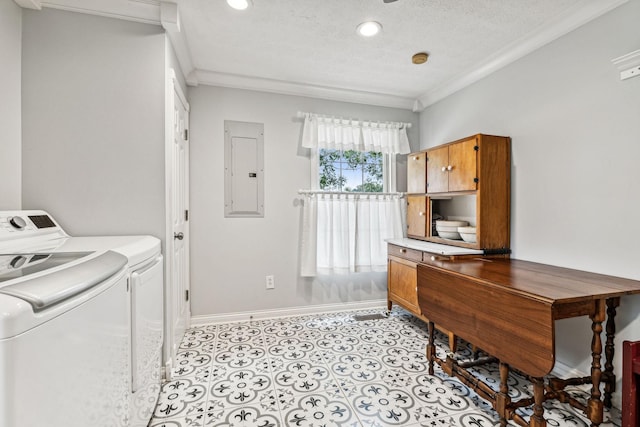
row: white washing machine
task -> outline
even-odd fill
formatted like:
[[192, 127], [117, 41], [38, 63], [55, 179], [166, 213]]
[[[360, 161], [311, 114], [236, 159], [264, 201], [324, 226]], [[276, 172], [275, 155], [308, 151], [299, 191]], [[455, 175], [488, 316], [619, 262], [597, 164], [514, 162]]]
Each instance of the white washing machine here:
[[[15, 427], [43, 425], [54, 426], [146, 426], [152, 414], [160, 391], [163, 333], [163, 260], [160, 249], [160, 240], [150, 236], [69, 237], [45, 211], [0, 211], [0, 248], [12, 249], [13, 257], [5, 259], [8, 274], [16, 274], [11, 263], [23, 265], [20, 282], [35, 274], [25, 268], [35, 268], [44, 249], [50, 254], [49, 259], [68, 258], [68, 254], [91, 254], [84, 257], [101, 257], [104, 253], [124, 261], [121, 287], [125, 297], [106, 305], [97, 298], [95, 302], [104, 312], [120, 314], [117, 319], [101, 319], [97, 328], [107, 334], [117, 325], [119, 351], [115, 351], [115, 340], [100, 338], [100, 352], [90, 338], [78, 335], [73, 331], [80, 330], [91, 336], [93, 327], [78, 312], [68, 324], [68, 334], [76, 337], [76, 347], [88, 340], [91, 348], [96, 348], [96, 356], [84, 355], [86, 376], [95, 391], [89, 393], [77, 391], [87, 403], [81, 406], [102, 408], [102, 415], [88, 414], [86, 418], [64, 408], [77, 406], [77, 396], [33, 378], [36, 382], [24, 387], [55, 390], [57, 407], [61, 409], [60, 422], [43, 414], [42, 423], [34, 422], [0, 424]], [[12, 385], [0, 390], [0, 396], [8, 410], [20, 419], [22, 413], [33, 412], [34, 403], [49, 400], [48, 395], [33, 399], [17, 398]], [[110, 378], [117, 378], [118, 387], [112, 386], [98, 377], [92, 377], [92, 371], [100, 372], [105, 364], [98, 356], [113, 354], [111, 364], [118, 364], [118, 375], [112, 367]], [[0, 344], [9, 361], [19, 339], [13, 337]], [[74, 356], [57, 378], [78, 375], [73, 365], [80, 362]], [[46, 268], [39, 273], [45, 283], [53, 271]], [[43, 362], [42, 352], [37, 359], [44, 369], [53, 369], [49, 362]], [[41, 324], [46, 336], [52, 325], [45, 321]], [[87, 275], [95, 273], [96, 266], [88, 264]], [[0, 320], [0, 332], [7, 320], [6, 316]], [[38, 338], [32, 340], [34, 346], [39, 347]], [[15, 256], [23, 256], [25, 261], [17, 261]], [[66, 343], [58, 341], [57, 347], [64, 347]], [[0, 368], [4, 377], [5, 367], [3, 363]], [[0, 281], [0, 295], [5, 287]], [[56, 267], [70, 273], [71, 269]], [[33, 311], [32, 316], [38, 317], [38, 313]], [[61, 283], [68, 279], [63, 275]], [[2, 333], [0, 338], [11, 333]], [[12, 369], [10, 363], [5, 369]], [[122, 371], [126, 375], [122, 381]], [[104, 396], [110, 396], [105, 402]]]

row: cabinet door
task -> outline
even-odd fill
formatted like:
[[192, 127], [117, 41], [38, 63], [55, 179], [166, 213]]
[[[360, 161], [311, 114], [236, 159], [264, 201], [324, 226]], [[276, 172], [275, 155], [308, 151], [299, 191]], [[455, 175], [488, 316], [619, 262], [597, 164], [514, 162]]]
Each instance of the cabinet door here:
[[416, 314], [420, 313], [417, 297], [417, 265], [409, 261], [395, 258], [389, 258], [388, 263], [388, 285], [389, 299], [398, 303]]
[[411, 153], [407, 158], [407, 193], [426, 193], [426, 152]]
[[477, 152], [475, 149], [477, 142], [475, 138], [456, 143], [449, 146], [449, 163], [447, 167], [448, 171], [448, 191], [452, 192], [457, 191], [473, 191], [477, 189], [477, 184], [475, 180], [477, 177]]
[[427, 193], [448, 192], [448, 174], [447, 167], [449, 164], [448, 160], [449, 156], [449, 150], [448, 146], [438, 148], [427, 151]]
[[427, 225], [428, 218], [426, 206], [426, 196], [407, 196], [407, 235], [415, 237], [426, 237]]

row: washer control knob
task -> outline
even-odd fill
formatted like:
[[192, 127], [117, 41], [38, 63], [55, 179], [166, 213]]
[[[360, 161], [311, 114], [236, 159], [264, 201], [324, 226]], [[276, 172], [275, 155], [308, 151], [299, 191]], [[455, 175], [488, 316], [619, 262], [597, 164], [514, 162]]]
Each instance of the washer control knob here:
[[9, 222], [14, 228], [21, 229], [25, 228], [27, 224], [25, 220], [19, 216], [15, 216], [11, 218], [10, 217]]
[[27, 259], [25, 256], [19, 255], [15, 257], [9, 263], [12, 268], [17, 269], [21, 268], [25, 263]]

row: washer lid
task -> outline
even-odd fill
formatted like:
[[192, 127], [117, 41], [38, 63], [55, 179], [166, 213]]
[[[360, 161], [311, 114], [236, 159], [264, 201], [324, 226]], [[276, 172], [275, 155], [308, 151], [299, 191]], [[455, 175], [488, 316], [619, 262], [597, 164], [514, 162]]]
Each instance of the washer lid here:
[[144, 235], [131, 236], [101, 236], [73, 237], [66, 239], [64, 243], [57, 248], [56, 251], [84, 251], [88, 250], [95, 251], [112, 250], [126, 256], [129, 260], [129, 268], [155, 257], [160, 254], [161, 246], [160, 240], [155, 237]]
[[6, 254], [0, 253], [0, 285], [5, 282], [47, 270], [53, 268], [67, 264], [85, 257], [94, 252], [45, 252], [23, 253]]
[[108, 251], [95, 257], [71, 266], [46, 274], [39, 275], [31, 279], [27, 276], [24, 280], [0, 288], [0, 293], [19, 298], [29, 303], [35, 312], [43, 310], [92, 288], [118, 273], [127, 263], [127, 258], [120, 254]]

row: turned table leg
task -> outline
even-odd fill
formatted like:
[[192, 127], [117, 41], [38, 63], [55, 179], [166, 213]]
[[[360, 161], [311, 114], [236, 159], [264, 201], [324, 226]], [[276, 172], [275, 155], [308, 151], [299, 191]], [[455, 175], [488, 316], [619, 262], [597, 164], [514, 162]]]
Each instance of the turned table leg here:
[[500, 361], [499, 367], [500, 377], [500, 390], [496, 397], [495, 408], [497, 412], [500, 417], [500, 427], [507, 427], [507, 407], [510, 403], [509, 390], [508, 383], [509, 369], [509, 365]]
[[608, 408], [612, 407], [611, 397], [613, 392], [615, 392], [616, 379], [613, 369], [613, 361], [615, 348], [614, 345], [614, 341], [616, 330], [615, 324], [616, 308], [619, 306], [620, 298], [611, 298], [606, 300], [607, 309], [606, 332], [604, 375], [605, 382], [604, 395], [604, 406]]
[[433, 322], [428, 322], [428, 343], [426, 351], [426, 356], [428, 360], [428, 371], [430, 375], [434, 375], [434, 360], [436, 353], [434, 341], [434, 331], [435, 327]]
[[600, 385], [602, 372], [601, 369], [602, 342], [601, 337], [602, 329], [602, 323], [605, 318], [605, 302], [602, 300], [595, 300], [595, 311], [590, 317], [592, 321], [592, 328], [593, 334], [591, 347], [592, 353], [591, 379], [592, 383], [591, 395], [587, 403], [587, 416], [592, 422], [591, 426], [596, 427], [603, 421], [603, 403], [601, 399]]
[[544, 378], [532, 378], [531, 380], [533, 384], [534, 398], [533, 413], [530, 419], [530, 427], [546, 427], [547, 423], [543, 416], [544, 412], [544, 409], [542, 405], [544, 400]]

